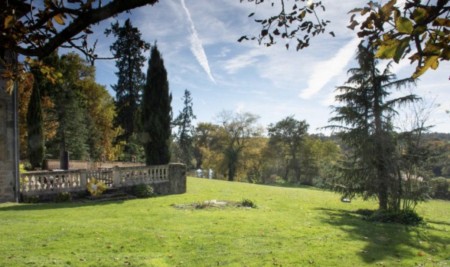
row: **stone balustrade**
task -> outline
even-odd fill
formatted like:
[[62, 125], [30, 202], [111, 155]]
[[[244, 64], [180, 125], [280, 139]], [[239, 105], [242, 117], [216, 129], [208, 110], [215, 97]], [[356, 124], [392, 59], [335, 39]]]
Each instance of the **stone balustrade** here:
[[118, 189], [140, 184], [152, 184], [157, 194], [177, 194], [186, 192], [186, 174], [185, 165], [181, 164], [170, 164], [168, 165], [132, 167], [117, 167], [109, 169], [89, 170], [48, 171], [24, 173], [20, 175], [20, 194], [25, 197], [57, 194], [62, 192], [77, 193], [86, 191], [86, 187], [90, 180], [95, 178], [97, 181], [101, 181], [106, 185], [108, 189]]

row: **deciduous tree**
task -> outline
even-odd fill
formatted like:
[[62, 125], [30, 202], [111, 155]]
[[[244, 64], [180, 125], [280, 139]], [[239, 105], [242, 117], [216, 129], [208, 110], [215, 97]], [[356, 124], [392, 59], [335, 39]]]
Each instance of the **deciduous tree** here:
[[236, 176], [241, 159], [242, 153], [252, 137], [260, 136], [262, 131], [256, 124], [259, 116], [249, 113], [238, 113], [234, 114], [230, 112], [225, 111], [219, 114], [219, 119], [226, 133], [225, 146], [223, 151], [227, 172], [228, 181], [235, 181]]
[[92, 76], [79, 82], [83, 108], [86, 109], [87, 116], [86, 121], [89, 133], [87, 141], [88, 142], [90, 159], [98, 161], [103, 160], [116, 160], [118, 156], [114, 143], [118, 133], [113, 124], [116, 114], [115, 107], [113, 99], [105, 87], [96, 83]]
[[307, 134], [307, 132], [309, 125], [304, 121], [300, 121], [296, 120], [293, 116], [289, 116], [273, 125], [274, 124], [269, 125], [268, 130], [270, 138], [270, 144], [273, 146], [278, 146], [282, 149], [286, 163], [284, 177], [285, 180], [288, 180], [288, 175], [290, 170], [294, 170], [295, 174], [295, 178], [294, 182], [299, 183], [301, 174], [300, 157], [299, 153], [303, 140]]
[[[144, 6], [154, 4], [159, 0], [114, 0], [110, 1], [72, 0], [50, 1], [38, 2], [30, 0], [9, 0], [0, 2], [0, 59], [6, 51], [12, 52], [16, 55], [20, 55], [38, 58], [43, 58], [49, 55], [59, 47], [75, 48], [84, 54], [91, 62], [100, 57], [95, 52], [96, 41], [91, 47], [87, 41], [88, 35], [92, 33], [91, 26], [102, 21], [125, 11]], [[6, 80], [6, 90], [11, 91], [13, 87], [13, 81], [18, 79], [22, 72], [17, 64], [1, 64], [5, 66], [2, 72], [2, 78]], [[39, 66], [44, 75], [51, 78], [55, 72], [35, 61], [30, 61], [34, 66]]]
[[[405, 1], [404, 4], [398, 5], [396, 0], [391, 0], [382, 5], [372, 1], [362, 8], [356, 8], [350, 11], [352, 14], [349, 27], [353, 29], [360, 24], [360, 29], [357, 34], [361, 38], [367, 38], [375, 52], [375, 57], [382, 59], [392, 59], [396, 62], [407, 58], [417, 65], [416, 70], [411, 77], [415, 78], [419, 77], [429, 69], [437, 69], [439, 65], [439, 61], [450, 59], [450, 49], [449, 45], [450, 41], [450, 18], [449, 20], [450, 7], [447, 0], [427, 1]], [[361, 22], [358, 22], [355, 18], [356, 14], [361, 16]]]
[[[410, 60], [412, 64], [416, 64], [416, 71], [412, 74], [412, 78], [417, 78], [430, 69], [437, 69], [440, 61], [448, 61], [450, 57], [450, 21], [449, 17], [450, 7], [447, 0], [427, 1], [403, 1], [391, 0], [382, 5], [370, 0], [365, 7], [356, 7], [350, 11], [350, 21], [349, 28], [354, 29], [359, 25], [358, 37], [369, 40], [376, 57], [382, 59], [392, 59], [397, 63], [402, 60]], [[309, 46], [310, 39], [320, 34], [325, 33], [330, 21], [326, 19], [326, 13], [320, 15], [319, 11], [325, 11], [325, 7], [321, 1], [301, 0], [290, 1], [286, 0], [271, 1], [255, 0], [241, 0], [241, 2], [253, 2], [258, 5], [270, 5], [276, 11], [268, 16], [260, 17], [253, 12], [248, 17], [259, 17], [253, 21], [261, 25], [260, 35], [255, 36], [244, 35], [238, 41], [253, 39], [267, 46], [275, 45], [279, 40], [285, 41], [285, 46], [289, 49], [289, 40], [294, 39], [297, 43], [296, 49], [300, 50]], [[328, 32], [333, 36], [334, 32]]]

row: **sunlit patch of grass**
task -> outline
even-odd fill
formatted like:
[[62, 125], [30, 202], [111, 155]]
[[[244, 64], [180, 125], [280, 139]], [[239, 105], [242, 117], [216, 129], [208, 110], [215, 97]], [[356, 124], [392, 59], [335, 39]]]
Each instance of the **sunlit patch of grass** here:
[[[384, 224], [365, 221], [355, 212], [359, 209], [376, 209], [376, 203], [357, 200], [343, 204], [337, 194], [310, 188], [285, 188], [193, 178], [189, 178], [187, 194], [144, 199], [137, 199], [118, 202], [39, 204], [0, 204], [0, 266], [384, 266], [448, 266], [450, 258], [450, 203], [443, 201], [432, 201], [418, 206], [418, 213], [425, 218], [428, 224], [416, 227], [407, 227], [395, 224]], [[245, 208], [229, 206], [223, 208], [189, 209], [174, 208], [174, 206], [205, 202], [212, 200], [224, 200], [228, 203], [252, 202], [258, 208]]]

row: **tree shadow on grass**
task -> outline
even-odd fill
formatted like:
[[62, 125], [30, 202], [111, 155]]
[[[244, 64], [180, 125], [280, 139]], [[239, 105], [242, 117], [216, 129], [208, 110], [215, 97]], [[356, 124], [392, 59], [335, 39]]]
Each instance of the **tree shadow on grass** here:
[[94, 206], [100, 206], [109, 205], [122, 204], [126, 200], [106, 200], [102, 201], [90, 200], [79, 200], [71, 202], [62, 202], [58, 203], [54, 202], [36, 203], [28, 203], [14, 204], [3, 207], [0, 207], [0, 211], [33, 211], [42, 210], [63, 209], [74, 208]]
[[332, 226], [337, 227], [347, 234], [350, 239], [365, 242], [365, 247], [357, 253], [366, 263], [373, 263], [385, 260], [400, 262], [405, 259], [417, 257], [424, 257], [424, 261], [427, 256], [437, 256], [437, 260], [449, 260], [447, 259], [439, 259], [442, 255], [443, 250], [445, 252], [450, 241], [450, 234], [445, 230], [440, 230], [426, 225], [414, 227], [397, 224], [385, 223], [376, 223], [363, 220], [362, 216], [353, 211], [332, 209], [320, 208], [324, 215], [323, 222]]

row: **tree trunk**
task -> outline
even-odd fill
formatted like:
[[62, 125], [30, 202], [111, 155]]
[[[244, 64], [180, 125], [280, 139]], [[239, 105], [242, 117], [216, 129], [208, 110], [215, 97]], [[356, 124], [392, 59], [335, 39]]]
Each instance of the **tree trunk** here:
[[286, 182], [288, 182], [288, 176], [290, 167], [289, 160], [288, 160], [286, 164], [285, 172], [284, 173], [283, 180]]
[[374, 87], [373, 106], [375, 134], [374, 138], [375, 142], [375, 164], [377, 177], [379, 206], [379, 210], [388, 210], [388, 197], [389, 176], [386, 170], [386, 158], [384, 146], [384, 140], [383, 136], [384, 132], [382, 118], [382, 109], [381, 105], [382, 99], [382, 88], [381, 81], [376, 77], [375, 70], [376, 68], [374, 64], [372, 67], [372, 82]]

